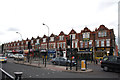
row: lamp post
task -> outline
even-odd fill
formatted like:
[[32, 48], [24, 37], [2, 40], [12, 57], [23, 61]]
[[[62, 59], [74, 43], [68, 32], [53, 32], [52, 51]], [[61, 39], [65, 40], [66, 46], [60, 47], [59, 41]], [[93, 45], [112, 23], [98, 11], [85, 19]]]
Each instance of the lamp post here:
[[[48, 52], [49, 50], [49, 27], [47, 25], [43, 23], [43, 25], [45, 25], [48, 29]], [[46, 58], [47, 58], [45, 54], [45, 68], [46, 66]]]
[[17, 32], [15, 33], [20, 34], [21, 38], [22, 41], [23, 39], [21, 33]]
[[[21, 33], [17, 32], [16, 33], [20, 35], [21, 39], [22, 42], [23, 39]], [[20, 48], [21, 50], [21, 46], [20, 44]]]

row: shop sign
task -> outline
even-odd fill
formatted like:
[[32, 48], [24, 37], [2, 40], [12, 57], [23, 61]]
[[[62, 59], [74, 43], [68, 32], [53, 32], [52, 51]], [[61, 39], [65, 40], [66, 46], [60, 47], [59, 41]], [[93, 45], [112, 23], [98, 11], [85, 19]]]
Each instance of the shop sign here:
[[56, 53], [56, 51], [54, 50], [49, 50], [48, 53]]
[[46, 50], [41, 50], [41, 52], [46, 52]]
[[90, 40], [90, 38], [83, 38], [83, 42], [84, 40], [85, 42]]

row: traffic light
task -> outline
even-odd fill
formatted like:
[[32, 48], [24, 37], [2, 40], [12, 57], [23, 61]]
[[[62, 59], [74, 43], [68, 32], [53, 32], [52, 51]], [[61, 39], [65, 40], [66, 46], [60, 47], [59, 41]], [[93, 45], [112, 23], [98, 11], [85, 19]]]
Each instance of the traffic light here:
[[2, 44], [2, 54], [4, 50], [4, 44]]
[[28, 49], [30, 49], [31, 48], [31, 44], [29, 40], [28, 45]]

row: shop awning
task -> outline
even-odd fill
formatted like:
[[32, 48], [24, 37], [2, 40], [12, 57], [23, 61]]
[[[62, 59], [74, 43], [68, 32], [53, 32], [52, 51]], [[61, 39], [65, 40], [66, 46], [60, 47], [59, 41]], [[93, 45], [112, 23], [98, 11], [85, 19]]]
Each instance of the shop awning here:
[[77, 54], [92, 54], [92, 52], [80, 51], [81, 52], [77, 52]]

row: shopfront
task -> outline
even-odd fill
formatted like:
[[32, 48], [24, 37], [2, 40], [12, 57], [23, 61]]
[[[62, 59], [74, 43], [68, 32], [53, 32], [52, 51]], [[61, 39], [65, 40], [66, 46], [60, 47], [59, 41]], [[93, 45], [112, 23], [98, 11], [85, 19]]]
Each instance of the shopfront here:
[[80, 48], [78, 52], [77, 51], [78, 57], [81, 61], [82, 60], [92, 60], [93, 52], [92, 48]]
[[104, 56], [109, 56], [110, 54], [110, 48], [107, 48], [103, 47], [105, 48], [100, 47], [99, 48], [95, 48], [95, 59], [103, 59]]
[[56, 56], [56, 51], [54, 49], [50, 49], [48, 52], [48, 57], [51, 58], [55, 58]]

